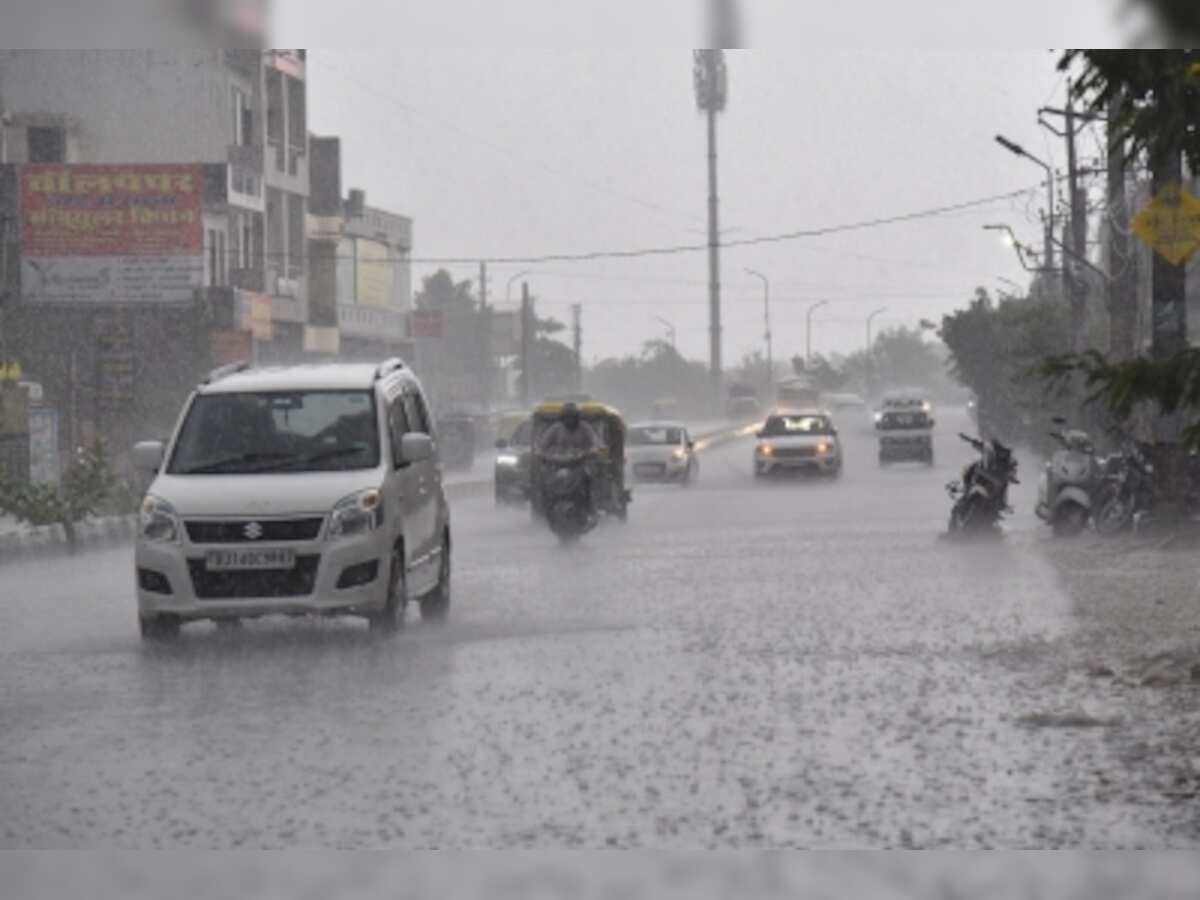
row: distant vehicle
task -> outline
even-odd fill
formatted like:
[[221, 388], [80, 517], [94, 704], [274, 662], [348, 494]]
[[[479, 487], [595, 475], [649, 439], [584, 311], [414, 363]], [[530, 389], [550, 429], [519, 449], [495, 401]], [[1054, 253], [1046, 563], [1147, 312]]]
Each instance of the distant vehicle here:
[[899, 461], [921, 461], [932, 467], [934, 461], [934, 452], [932, 436], [934, 421], [923, 409], [888, 409], [884, 408], [875, 426], [878, 434], [878, 458], [880, 466]]
[[799, 377], [780, 381], [776, 387], [775, 406], [782, 411], [798, 411], [816, 408], [821, 405], [821, 392], [811, 378], [805, 377]]
[[495, 443], [497, 451], [494, 463], [494, 497], [497, 505], [527, 503], [530, 496], [530, 468], [532, 421], [528, 414], [517, 414], [502, 419], [498, 426], [499, 437]]
[[866, 401], [860, 394], [849, 392], [831, 392], [822, 395], [823, 406], [832, 411], [847, 411], [864, 410], [868, 407]]
[[729, 401], [727, 414], [730, 419], [736, 421], [746, 421], [758, 418], [762, 412], [762, 407], [757, 397], [751, 396], [734, 397]]
[[145, 640], [173, 639], [184, 622], [201, 619], [228, 620], [272, 614], [352, 614], [366, 617], [373, 631], [395, 631], [410, 597], [419, 600], [422, 619], [444, 620], [450, 605], [450, 521], [428, 407], [420, 381], [399, 358], [379, 364], [333, 364], [254, 369], [241, 364], [217, 370], [190, 395], [170, 442], [146, 441], [133, 448], [137, 467], [156, 473], [142, 506], [135, 555], [139, 621]]
[[754, 451], [754, 477], [765, 477], [779, 471], [808, 471], [836, 478], [841, 475], [843, 464], [842, 451], [837, 431], [828, 415], [818, 409], [771, 414], [756, 435], [757, 441]]
[[674, 419], [678, 414], [678, 402], [673, 398], [660, 398], [653, 403], [652, 414], [654, 419]]
[[687, 487], [694, 483], [699, 474], [699, 464], [694, 443], [686, 427], [681, 423], [673, 421], [655, 421], [632, 424], [628, 429], [626, 439], [626, 451], [633, 477], [637, 481], [656, 481], [673, 482]]
[[931, 416], [934, 410], [932, 402], [923, 390], [912, 388], [888, 390], [881, 398], [874, 414], [874, 420], [877, 425], [884, 413], [888, 411], [906, 412], [921, 411]]

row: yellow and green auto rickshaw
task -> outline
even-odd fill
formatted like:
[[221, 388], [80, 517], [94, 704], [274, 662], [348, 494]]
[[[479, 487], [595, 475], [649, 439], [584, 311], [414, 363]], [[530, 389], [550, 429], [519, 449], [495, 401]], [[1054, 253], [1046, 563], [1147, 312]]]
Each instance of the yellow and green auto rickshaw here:
[[[612, 516], [625, 522], [632, 497], [625, 484], [625, 445], [626, 425], [619, 411], [604, 403], [589, 401], [576, 404], [581, 418], [593, 429], [601, 443], [599, 458], [593, 471], [593, 498], [598, 512]], [[532, 445], [535, 449], [543, 433], [561, 417], [563, 403], [559, 401], [547, 401], [536, 407], [532, 415]], [[530, 470], [530, 491], [531, 505], [534, 515], [540, 515], [538, 491], [539, 476], [537, 454], [534, 453]]]

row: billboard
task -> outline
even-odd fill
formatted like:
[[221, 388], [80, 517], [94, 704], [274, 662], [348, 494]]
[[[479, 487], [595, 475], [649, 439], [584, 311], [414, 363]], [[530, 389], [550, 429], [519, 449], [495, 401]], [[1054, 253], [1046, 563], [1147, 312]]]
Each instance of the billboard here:
[[20, 168], [21, 273], [23, 297], [28, 302], [84, 304], [99, 303], [166, 303], [190, 301], [203, 273], [203, 166], [196, 164], [67, 165], [55, 164], [28, 164]]

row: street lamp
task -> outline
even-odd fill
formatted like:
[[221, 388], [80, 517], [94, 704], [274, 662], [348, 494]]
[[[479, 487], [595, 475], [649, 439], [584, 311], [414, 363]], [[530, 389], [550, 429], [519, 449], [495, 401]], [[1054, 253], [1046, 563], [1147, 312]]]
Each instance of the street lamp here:
[[828, 300], [821, 300], [809, 306], [806, 312], [806, 342], [805, 365], [809, 366], [811, 363], [812, 352], [811, 348], [812, 320], [812, 315], [814, 311], [832, 302]]
[[770, 319], [769, 294], [769, 281], [765, 275], [753, 269], [745, 268], [746, 273], [761, 280], [763, 286], [764, 318], [767, 372], [767, 397], [773, 396], [773, 361], [772, 338]]
[[869, 356], [872, 350], [872, 322], [877, 316], [887, 311], [887, 307], [881, 307], [874, 310], [867, 316], [866, 323], [866, 332], [867, 350]]
[[985, 230], [1001, 232], [1006, 245], [1015, 249], [1022, 268], [1031, 272], [1046, 271], [1046, 269], [1028, 265], [1024, 253], [1028, 248], [1021, 244], [1010, 226], [999, 224], [986, 224], [981, 227]]
[[507, 280], [505, 293], [506, 301], [506, 307], [511, 299], [511, 288], [514, 282], [522, 277], [530, 274], [530, 271], [520, 271]]
[[668, 340], [673, 350], [676, 349], [676, 330], [671, 321], [659, 316], [652, 317], [666, 327]]
[[1049, 164], [1025, 150], [1022, 146], [1008, 139], [1001, 135], [997, 134], [994, 139], [1000, 145], [1014, 154], [1025, 158], [1044, 169], [1047, 175], [1048, 207], [1044, 241], [1044, 267], [1048, 270], [1053, 268], [1053, 261], [1052, 238], [1054, 223], [1054, 210], [1056, 187], [1055, 174], [1053, 168]]

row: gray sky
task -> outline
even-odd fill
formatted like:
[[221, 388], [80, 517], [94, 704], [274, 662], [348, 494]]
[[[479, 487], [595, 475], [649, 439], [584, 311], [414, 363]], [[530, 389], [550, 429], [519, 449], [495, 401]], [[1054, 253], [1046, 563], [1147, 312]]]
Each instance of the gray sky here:
[[[342, 135], [347, 184], [366, 188], [369, 202], [414, 216], [417, 256], [506, 256], [704, 243], [706, 191], [703, 121], [694, 106], [688, 49], [609, 50], [407, 49], [400, 51], [311, 51], [310, 83], [313, 130]], [[998, 130], [1045, 157], [1062, 158], [1059, 142], [1035, 124], [1038, 105], [1062, 100], [1063, 84], [1051, 52], [843, 52], [751, 50], [730, 53], [730, 102], [720, 122], [722, 224], [735, 239], [907, 213], [1036, 186], [1042, 171], [992, 143]], [[834, 302], [816, 314], [814, 350], [848, 351], [862, 346], [866, 312], [887, 305], [880, 327], [939, 315], [966, 301], [976, 283], [997, 287], [996, 276], [1023, 279], [1013, 252], [979, 227], [987, 222], [1008, 222], [1028, 241], [1037, 243], [1040, 191], [1026, 199], [906, 224], [753, 248], [724, 251], [725, 356], [729, 363], [761, 344], [761, 289], [742, 267], [758, 268], [771, 277], [776, 356], [802, 350], [805, 307], [819, 298]], [[707, 356], [706, 260], [703, 252], [645, 259], [491, 267], [493, 297], [503, 304], [506, 279], [524, 267], [545, 311], [564, 315], [570, 302], [583, 302], [587, 357], [629, 352], [664, 329], [653, 316], [674, 321], [681, 351], [700, 359]], [[455, 275], [475, 278], [476, 266], [460, 266]], [[1095, 156], [1098, 144], [1088, 136], [1083, 154]]]

